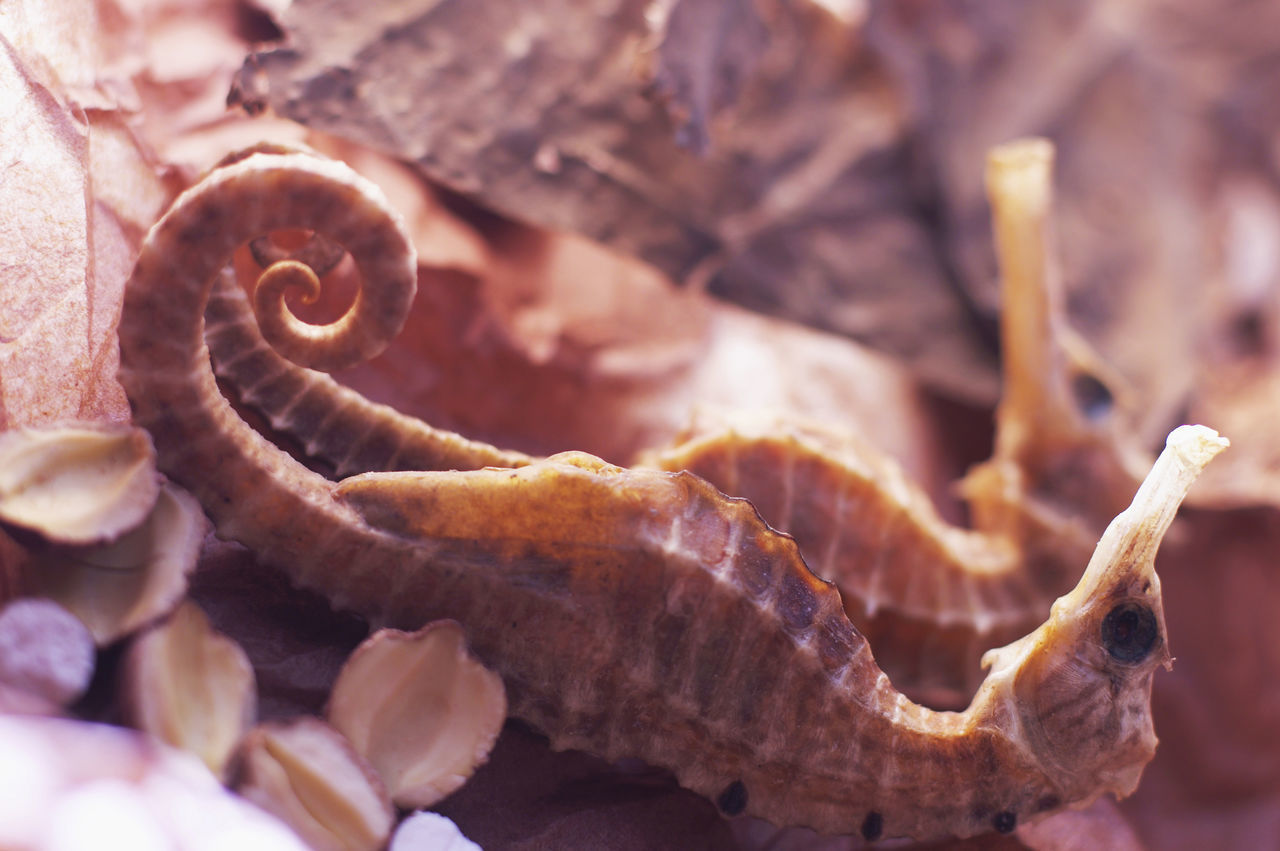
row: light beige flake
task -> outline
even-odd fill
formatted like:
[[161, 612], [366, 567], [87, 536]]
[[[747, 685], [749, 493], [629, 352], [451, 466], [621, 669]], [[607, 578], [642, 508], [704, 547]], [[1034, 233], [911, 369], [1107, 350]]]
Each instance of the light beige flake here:
[[468, 654], [461, 627], [453, 621], [437, 621], [412, 634], [384, 628], [368, 639], [351, 655], [335, 683], [328, 711], [329, 721], [342, 732], [379, 773], [397, 806], [427, 808], [461, 786], [480, 764], [486, 761], [506, 716], [506, 698], [501, 679]]
[[261, 724], [245, 737], [236, 762], [234, 788], [244, 797], [283, 820], [316, 851], [370, 851], [383, 847], [394, 823], [393, 812], [385, 791], [372, 769], [363, 761], [339, 732], [316, 718], [302, 717], [288, 723]]
[[159, 484], [153, 444], [144, 430], [127, 426], [75, 425], [44, 429], [20, 428], [0, 434], [0, 520], [33, 530], [54, 541], [69, 543], [87, 543], [110, 540], [141, 523], [156, 500]]
[[235, 746], [251, 725], [257, 701], [253, 669], [242, 648], [232, 639], [215, 631], [199, 607], [187, 601], [165, 622], [138, 637], [130, 647], [124, 664], [123, 687], [126, 716], [131, 724], [165, 742], [197, 755], [216, 775], [222, 776]]
[[23, 578], [25, 591], [34, 595], [52, 598], [77, 616], [88, 628], [101, 647], [139, 629], [171, 612], [186, 594], [189, 574], [194, 569], [208, 525], [201, 508], [188, 493], [165, 483], [146, 522], [109, 544], [80, 547], [56, 547], [34, 554]]

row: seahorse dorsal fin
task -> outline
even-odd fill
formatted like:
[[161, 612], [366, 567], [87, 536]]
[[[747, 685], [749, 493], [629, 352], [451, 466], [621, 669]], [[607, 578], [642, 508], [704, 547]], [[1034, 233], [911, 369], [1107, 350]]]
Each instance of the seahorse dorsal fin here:
[[627, 508], [661, 496], [668, 474], [624, 470], [584, 452], [563, 453], [521, 468], [487, 468], [471, 471], [366, 473], [341, 481], [334, 490], [336, 498], [356, 511], [371, 526], [401, 535], [417, 538], [563, 540], [606, 546], [618, 541], [617, 530], [633, 513]]

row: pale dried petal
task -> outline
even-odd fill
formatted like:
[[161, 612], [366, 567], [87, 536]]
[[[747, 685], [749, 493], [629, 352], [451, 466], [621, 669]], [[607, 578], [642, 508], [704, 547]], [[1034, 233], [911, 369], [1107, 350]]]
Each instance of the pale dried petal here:
[[8, 715], [13, 716], [56, 716], [60, 714], [60, 707], [43, 697], [21, 688], [0, 681], [0, 716]]
[[194, 603], [186, 602], [164, 623], [137, 638], [126, 656], [123, 685], [127, 719], [131, 724], [169, 744], [196, 754], [216, 775], [222, 776], [235, 746], [252, 724], [256, 703], [255, 676], [248, 657], [235, 641], [215, 631], [202, 611]]
[[303, 845], [275, 819], [227, 793], [195, 758], [160, 745], [152, 739], [121, 728], [56, 719], [0, 717], [0, 847], [7, 849], [84, 849], [161, 847], [175, 851], [207, 851], [230, 848], [252, 851], [302, 851]]
[[402, 807], [428, 807], [458, 788], [487, 758], [506, 716], [506, 698], [501, 679], [468, 654], [461, 627], [453, 621], [437, 621], [412, 634], [390, 629], [379, 630], [354, 652], [335, 681], [328, 713], [329, 720], [377, 770], [396, 804]]
[[480, 847], [465, 837], [453, 821], [437, 813], [426, 811], [419, 811], [409, 816], [400, 824], [391, 840], [389, 851], [481, 851]]
[[20, 689], [59, 706], [67, 706], [87, 691], [95, 666], [96, 650], [92, 636], [77, 618], [53, 601], [30, 598], [14, 601], [0, 611], [0, 682]]
[[385, 790], [372, 769], [363, 761], [339, 732], [318, 719], [303, 717], [286, 724], [263, 724], [251, 731], [243, 741], [237, 761], [235, 788], [241, 795], [287, 822], [315, 851], [373, 849], [383, 846], [393, 825], [393, 812]]
[[186, 594], [189, 574], [194, 568], [208, 524], [197, 502], [182, 490], [165, 483], [146, 523], [107, 546], [53, 548], [35, 556], [24, 577], [26, 590], [36, 595], [52, 598], [75, 614], [89, 629], [99, 645], [105, 645], [160, 618], [172, 610]]
[[156, 501], [159, 484], [152, 441], [144, 430], [126, 426], [85, 426], [43, 429], [19, 428], [0, 434], [0, 520], [37, 531], [51, 540], [68, 543], [87, 543], [112, 539], [141, 523]]

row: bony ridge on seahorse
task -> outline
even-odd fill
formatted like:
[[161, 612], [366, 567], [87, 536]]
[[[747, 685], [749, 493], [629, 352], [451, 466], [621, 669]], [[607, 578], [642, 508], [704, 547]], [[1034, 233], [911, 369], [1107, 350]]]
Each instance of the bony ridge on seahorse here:
[[1191, 481], [1226, 442], [1203, 426], [1177, 429], [1132, 504], [1110, 524], [1077, 587], [1055, 604], [1048, 621], [1032, 634], [988, 655], [988, 677], [965, 712], [936, 712], [912, 703], [893, 688], [843, 610], [837, 590], [808, 571], [792, 539], [769, 528], [746, 501], [728, 498], [692, 474], [618, 468], [576, 452], [517, 467], [458, 472], [373, 473], [334, 483], [312, 472], [248, 427], [219, 393], [202, 339], [203, 313], [211, 288], [237, 246], [274, 229], [312, 228], [348, 249], [365, 284], [347, 316], [291, 345], [297, 357], [329, 366], [371, 354], [395, 331], [412, 296], [416, 265], [402, 227], [373, 186], [340, 165], [306, 154], [259, 153], [216, 171], [180, 197], [147, 236], [127, 289], [120, 325], [121, 377], [139, 424], [151, 430], [163, 471], [196, 494], [222, 535], [239, 540], [300, 583], [375, 622], [405, 627], [448, 615], [464, 624], [475, 653], [505, 677], [512, 711], [548, 734], [554, 747], [584, 749], [608, 758], [637, 757], [671, 769], [683, 784], [716, 800], [722, 810], [835, 833], [926, 838], [1011, 830], [1022, 820], [1133, 789], [1156, 744], [1148, 711], [1152, 673], [1169, 660], [1154, 553]]

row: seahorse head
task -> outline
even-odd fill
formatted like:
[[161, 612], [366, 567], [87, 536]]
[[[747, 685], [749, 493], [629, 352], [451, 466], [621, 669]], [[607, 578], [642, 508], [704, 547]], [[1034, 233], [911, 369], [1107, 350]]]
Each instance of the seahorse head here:
[[1208, 461], [1228, 444], [1209, 428], [1185, 426], [1171, 433], [1166, 447], [1128, 509], [1114, 519], [1102, 537], [1077, 587], [1054, 603], [1049, 619], [1035, 632], [1007, 646], [988, 652], [982, 663], [992, 669], [979, 698], [1009, 725], [1011, 734], [1071, 801], [1079, 788], [1110, 791], [1122, 797], [1133, 791], [1157, 744], [1150, 711], [1150, 697], [1154, 670], [1171, 664], [1159, 579], [1155, 570], [1155, 553], [1191, 483]]

